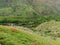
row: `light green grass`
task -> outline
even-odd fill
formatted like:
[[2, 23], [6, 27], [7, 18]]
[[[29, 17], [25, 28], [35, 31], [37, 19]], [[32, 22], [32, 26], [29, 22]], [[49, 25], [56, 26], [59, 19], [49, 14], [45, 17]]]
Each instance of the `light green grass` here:
[[21, 30], [21, 31], [16, 30], [14, 31], [11, 30], [6, 28], [7, 27], [1, 26], [0, 27], [0, 45], [2, 43], [4, 45], [60, 45], [59, 41], [57, 40], [59, 42], [55, 42], [57, 41], [51, 39], [48, 37], [42, 37], [37, 35], [31, 34]]
[[43, 23], [40, 25], [36, 27], [36, 30], [45, 35], [57, 37], [60, 37], [60, 21], [55, 21], [54, 20], [47, 22]]

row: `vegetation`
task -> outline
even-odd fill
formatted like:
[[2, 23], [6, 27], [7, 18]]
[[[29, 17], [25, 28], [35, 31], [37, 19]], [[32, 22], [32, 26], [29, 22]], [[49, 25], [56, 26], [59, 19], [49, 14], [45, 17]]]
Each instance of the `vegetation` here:
[[52, 0], [0, 0], [0, 25], [4, 25], [2, 26], [0, 26], [0, 45], [60, 45], [60, 1], [58, 0], [57, 1], [55, 0], [50, 1]]
[[11, 28], [12, 27], [9, 28], [4, 26], [0, 26], [0, 44], [3, 45], [60, 45], [59, 41], [58, 43], [48, 37], [47, 39], [47, 37], [43, 37], [39, 36], [39, 38], [37, 35], [33, 34], [33, 35], [22, 30], [17, 30], [17, 29], [13, 27]]
[[[58, 8], [56, 7], [54, 6], [56, 5], [52, 6], [52, 4], [48, 4], [48, 5], [45, 3], [41, 2], [41, 3], [41, 5], [37, 6], [36, 5], [37, 5], [40, 3], [40, 1], [39, 0], [37, 2], [38, 2], [39, 1], [39, 3], [37, 3], [35, 2], [37, 1], [30, 1], [32, 0], [28, 1], [30, 0], [26, 1], [28, 0], [24, 1], [20, 0], [16, 1], [18, 0], [14, 1], [15, 0], [11, 1], [13, 0], [6, 0], [4, 1], [5, 0], [1, 1], [3, 5], [2, 6], [0, 5], [2, 8], [0, 8], [0, 24], [13, 23], [15, 25], [17, 25], [27, 27], [32, 29], [39, 25], [39, 24], [52, 20], [60, 21], [60, 16], [58, 12], [59, 12]], [[57, 2], [58, 2], [58, 1], [57, 0]], [[19, 3], [20, 2], [22, 3]], [[58, 5], [58, 4], [57, 3], [57, 5]], [[5, 5], [5, 6], [4, 7], [4, 5]], [[40, 6], [40, 7], [39, 8], [39, 6]], [[44, 8], [43, 9], [43, 7], [44, 7]], [[47, 8], [46, 9], [46, 7], [47, 7]], [[53, 8], [54, 8], [54, 9], [53, 10]], [[53, 12], [52, 13], [52, 11], [53, 11]], [[58, 16], [57, 17], [57, 15], [58, 15]], [[34, 4], [35, 4], [35, 5], [34, 5]]]
[[60, 37], [60, 21], [55, 21], [54, 20], [47, 22], [43, 23], [40, 25], [36, 27], [36, 30], [42, 34], [40, 35], [49, 36], [56, 37]]

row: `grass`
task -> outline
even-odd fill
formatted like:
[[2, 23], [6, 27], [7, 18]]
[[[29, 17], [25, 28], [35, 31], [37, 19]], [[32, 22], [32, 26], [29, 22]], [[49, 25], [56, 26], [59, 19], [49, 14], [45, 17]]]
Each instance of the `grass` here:
[[52, 39], [48, 37], [44, 37], [33, 34], [31, 34], [21, 30], [18, 31], [18, 30], [14, 28], [15, 29], [9, 28], [4, 27], [6, 26], [0, 26], [0, 44], [3, 45], [60, 45], [59, 41], [57, 39], [58, 43], [54, 40], [52, 40]]
[[43, 23], [40, 25], [36, 27], [37, 28], [35, 29], [43, 34], [56, 37], [60, 37], [60, 21], [55, 21], [54, 20], [47, 22]]

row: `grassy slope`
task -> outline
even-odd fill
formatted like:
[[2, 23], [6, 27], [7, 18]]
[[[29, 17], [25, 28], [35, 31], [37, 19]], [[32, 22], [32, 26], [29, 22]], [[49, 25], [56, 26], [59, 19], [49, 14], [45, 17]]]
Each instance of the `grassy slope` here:
[[[44, 30], [45, 29], [46, 30], [47, 28], [52, 28], [53, 27], [56, 26], [55, 28], [59, 28], [60, 25], [60, 21], [54, 21], [54, 20], [52, 20], [48, 22], [44, 22], [44, 23], [42, 23], [42, 24], [36, 27], [36, 29], [38, 29], [38, 30], [43, 29]], [[38, 28], [39, 28], [39, 29]], [[52, 29], [53, 30], [53, 29]]]
[[60, 37], [60, 21], [55, 21], [54, 20], [47, 22], [43, 23], [40, 25], [36, 27], [36, 30], [44, 34], [52, 36]]
[[[57, 40], [55, 41], [51, 39], [46, 37], [42, 37], [34, 34], [31, 34], [21, 30], [19, 31], [14, 28], [7, 28], [3, 26], [0, 26], [0, 44], [5, 45], [60, 45], [59, 41]], [[57, 41], [59, 42], [56, 42]]]

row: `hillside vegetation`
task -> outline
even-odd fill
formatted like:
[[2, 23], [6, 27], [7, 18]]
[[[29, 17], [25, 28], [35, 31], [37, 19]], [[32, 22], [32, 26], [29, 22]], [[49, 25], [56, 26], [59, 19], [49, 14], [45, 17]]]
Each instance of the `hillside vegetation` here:
[[15, 28], [11, 27], [13, 28], [8, 28], [4, 26], [0, 26], [0, 44], [3, 45], [60, 45], [60, 43], [59, 42], [55, 42], [58, 41], [58, 40], [55, 41], [49, 38], [50, 37], [46, 38], [48, 37], [45, 37], [38, 36], [34, 34], [33, 35], [24, 31], [20, 30], [20, 31]]
[[[34, 0], [36, 1], [32, 0], [0, 0], [1, 4], [0, 5], [0, 24], [1, 24], [5, 25], [3, 24], [8, 25], [7, 23], [12, 23], [12, 24], [26, 27], [33, 29], [34, 28], [40, 24], [48, 21], [53, 20], [60, 21], [60, 14], [59, 16], [60, 12], [59, 14], [60, 10], [60, 7], [59, 9], [60, 2], [59, 4], [60, 1], [59, 0], [55, 1], [57, 0], [50, 1], [52, 0], [47, 1], [49, 0]], [[53, 2], [54, 2], [54, 3], [53, 4]], [[58, 15], [58, 16], [57, 17], [57, 15]]]
[[34, 29], [36, 30], [42, 34], [43, 35], [55, 37], [60, 37], [60, 21], [56, 21], [52, 20], [53, 21], [46, 22], [41, 24]]
[[60, 45], [60, 0], [0, 0], [0, 45]]

